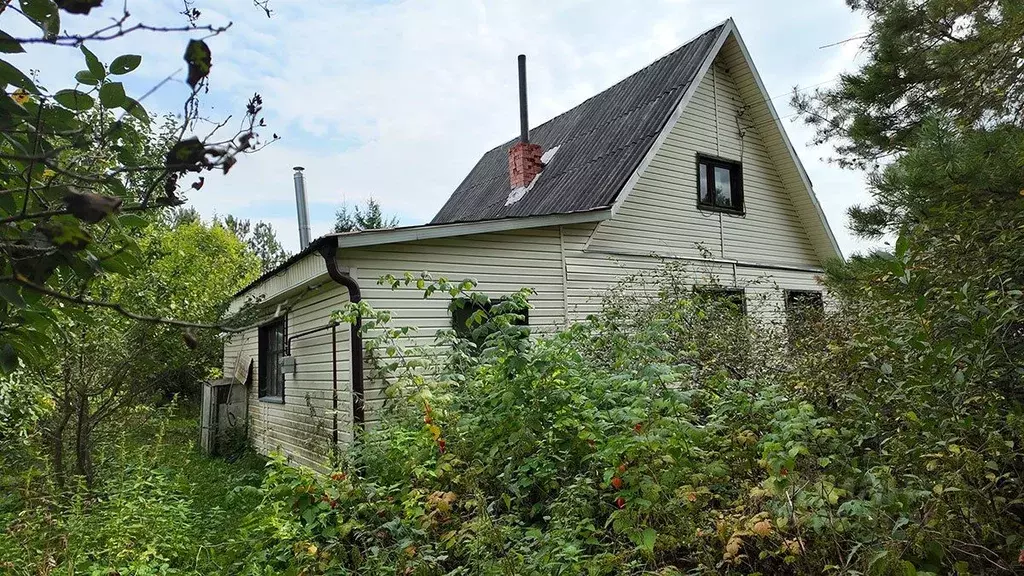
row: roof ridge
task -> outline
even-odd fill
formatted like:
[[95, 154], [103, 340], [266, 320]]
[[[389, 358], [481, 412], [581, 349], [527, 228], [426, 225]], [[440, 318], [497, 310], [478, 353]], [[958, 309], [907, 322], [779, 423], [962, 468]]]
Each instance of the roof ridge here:
[[[642, 68], [631, 73], [572, 107], [536, 126], [529, 128], [531, 132], [559, 119], [584, 106], [589, 102], [622, 84], [648, 71], [659, 63], [694, 44], [707, 35], [717, 31], [729, 21], [726, 20], [704, 31], [668, 52]], [[491, 148], [488, 153], [504, 147], [515, 140], [519, 137], [514, 137]], [[632, 109], [613, 119], [617, 119], [634, 111], [641, 106], [637, 106]], [[643, 102], [648, 103], [658, 99], [656, 98]], [[591, 135], [596, 129], [586, 133]], [[601, 126], [606, 126], [610, 121]], [[678, 88], [678, 85], [673, 88]]]

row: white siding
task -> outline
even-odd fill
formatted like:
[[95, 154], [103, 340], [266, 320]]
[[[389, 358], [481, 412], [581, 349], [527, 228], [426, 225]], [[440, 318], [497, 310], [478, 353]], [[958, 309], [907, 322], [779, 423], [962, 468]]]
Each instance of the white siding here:
[[[764, 117], [751, 118], [751, 110], [766, 110], [759, 93], [750, 90], [752, 77], [748, 66], [734, 59], [739, 52], [735, 39], [730, 38], [645, 172], [612, 218], [601, 223], [566, 226], [562, 228], [566, 248], [567, 308], [570, 319], [577, 320], [600, 310], [601, 298], [624, 277], [651, 272], [668, 260], [685, 263], [689, 279], [697, 285], [714, 280], [723, 285], [742, 287], [747, 293], [748, 311], [757, 317], [781, 322], [785, 289], [822, 290], [815, 277], [822, 261], [811, 240], [802, 219], [807, 216], [795, 207], [792, 198], [808, 196], [801, 182], [782, 178], [776, 163], [786, 164], [792, 173], [792, 159], [768, 150], [762, 137]], [[739, 161], [743, 164], [745, 216], [700, 211], [697, 207], [696, 156], [700, 153]], [[745, 83], [740, 90], [733, 77], [733, 70], [742, 70]]]
[[[392, 326], [416, 326], [416, 334], [407, 344], [428, 345], [434, 342], [437, 331], [452, 328], [449, 310], [450, 297], [439, 293], [425, 299], [422, 292], [413, 286], [395, 289], [377, 284], [377, 279], [386, 274], [400, 276], [407, 271], [417, 274], [426, 270], [435, 279], [443, 276], [453, 281], [471, 278], [478, 283], [476, 290], [492, 297], [506, 295], [524, 287], [533, 288], [537, 293], [530, 299], [533, 306], [529, 313], [529, 325], [536, 331], [548, 331], [565, 323], [565, 316], [560, 241], [557, 227], [524, 230], [391, 244], [342, 251], [339, 257], [342, 264], [355, 271], [365, 299], [375, 308], [388, 310], [393, 313]], [[367, 379], [366, 384], [367, 420], [370, 424], [377, 418], [385, 397], [380, 383]]]
[[[360, 283], [364, 300], [375, 308], [393, 312], [392, 326], [412, 326], [418, 329], [405, 345], [432, 345], [438, 330], [451, 328], [448, 294], [438, 293], [427, 299], [413, 286], [393, 290], [376, 282], [382, 275], [429, 272], [435, 279], [445, 277], [453, 281], [471, 278], [478, 282], [477, 290], [492, 296], [506, 295], [525, 286], [536, 290], [529, 317], [531, 327], [538, 331], [548, 331], [565, 323], [562, 261], [558, 228], [534, 229], [381, 245], [340, 251], [339, 260]], [[296, 374], [286, 376], [285, 404], [262, 402], [257, 399], [258, 382], [254, 382], [250, 390], [250, 435], [259, 452], [282, 451], [298, 464], [321, 467], [329, 455], [331, 430], [331, 334], [330, 330], [293, 341], [292, 354], [296, 361]], [[346, 289], [330, 281], [322, 287], [303, 296], [287, 315], [288, 337], [328, 324], [332, 311], [342, 309], [349, 300]], [[337, 347], [339, 394], [339, 426], [342, 445], [352, 440], [349, 328], [344, 324], [337, 328]], [[258, 379], [258, 337], [255, 329], [225, 340], [225, 373], [231, 372], [240, 349], [255, 360], [254, 380]], [[364, 382], [367, 403], [365, 413], [368, 425], [375, 423], [384, 400], [383, 385], [368, 375]], [[284, 272], [273, 279], [279, 291], [295, 288], [295, 284], [283, 280], [295, 276]], [[276, 299], [276, 293], [261, 285], [250, 292]], [[323, 274], [309, 272], [307, 276], [315, 280]]]
[[[701, 83], [662, 147], [614, 217], [598, 225], [590, 244], [591, 249], [639, 254], [652, 253], [668, 256], [696, 258], [702, 256], [696, 245], [702, 244], [715, 258], [767, 264], [795, 266], [818, 266], [819, 260], [791, 201], [790, 194], [764, 144], [757, 126], [749, 126], [741, 116], [746, 103], [719, 57]], [[697, 205], [696, 157], [700, 153], [743, 162], [745, 216], [698, 210]], [[739, 126], [745, 126], [745, 134], [741, 139]]]
[[[333, 430], [333, 411], [332, 331], [327, 330], [293, 340], [291, 353], [296, 360], [296, 372], [285, 376], [285, 400], [284, 404], [261, 401], [258, 397], [259, 360], [258, 355], [258, 331], [254, 329], [241, 334], [232, 335], [225, 343], [225, 372], [230, 374], [240, 347], [244, 356], [251, 356], [254, 362], [253, 381], [249, 389], [250, 438], [259, 452], [282, 451], [294, 462], [316, 468], [322, 467], [328, 461]], [[343, 307], [348, 300], [347, 291], [340, 285], [330, 284], [304, 296], [286, 315], [288, 337], [327, 325], [331, 311]], [[339, 443], [344, 445], [352, 440], [349, 331], [348, 325], [338, 325], [337, 330], [337, 371], [339, 402]]]

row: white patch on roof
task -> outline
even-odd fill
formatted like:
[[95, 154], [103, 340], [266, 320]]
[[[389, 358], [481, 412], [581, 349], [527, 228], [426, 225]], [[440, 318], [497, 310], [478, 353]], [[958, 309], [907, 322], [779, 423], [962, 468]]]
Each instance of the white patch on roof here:
[[[511, 206], [523, 198], [535, 185], [543, 173], [543, 170], [535, 176], [528, 186], [524, 187], [519, 187], [511, 190], [506, 201], [505, 206]], [[558, 151], [559, 146], [556, 146], [542, 154], [541, 161], [543, 164], [547, 165]]]
[[546, 164], [550, 163], [551, 160], [555, 155], [561, 146], [556, 146], [543, 153], [540, 161], [546, 165]]

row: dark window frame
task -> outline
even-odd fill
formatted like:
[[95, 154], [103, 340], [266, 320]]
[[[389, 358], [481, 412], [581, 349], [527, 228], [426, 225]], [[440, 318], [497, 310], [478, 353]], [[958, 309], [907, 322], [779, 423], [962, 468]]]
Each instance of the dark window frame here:
[[738, 307], [743, 316], [747, 316], [747, 301], [745, 289], [741, 287], [717, 286], [694, 286], [692, 291], [696, 294], [717, 295], [725, 296], [726, 298], [738, 296], [740, 301]]
[[[508, 300], [505, 296], [488, 300], [486, 305], [474, 302], [470, 298], [462, 297], [452, 299], [449, 305], [449, 311], [451, 315], [452, 328], [460, 338], [471, 339], [470, 328], [465, 325], [473, 313], [479, 310], [484, 310], [489, 313], [492, 308]], [[516, 325], [530, 327], [529, 308], [515, 311], [523, 317]], [[464, 302], [466, 305], [457, 305], [458, 302]]]
[[[264, 402], [285, 404], [285, 374], [280, 370], [282, 358], [287, 355], [287, 339], [288, 329], [287, 316], [263, 324], [258, 329], [258, 368], [259, 372], [258, 389], [258, 400]], [[270, 334], [279, 329], [281, 333], [280, 349], [271, 347]], [[269, 376], [271, 364], [277, 365], [277, 376], [280, 380], [273, 387]], [[277, 358], [275, 362], [270, 361], [271, 354], [276, 354]]]
[[794, 300], [794, 296], [810, 297], [815, 300], [814, 307], [817, 308], [817, 313], [824, 314], [824, 293], [820, 290], [786, 289], [784, 292], [785, 310], [788, 318], [794, 316], [798, 311]]
[[[745, 200], [742, 162], [704, 154], [697, 154], [695, 164], [697, 199], [697, 206], [700, 210], [726, 213], [745, 216]], [[701, 174], [702, 164], [706, 171], [705, 175], [708, 186], [714, 189], [714, 182], [715, 168], [723, 168], [728, 170], [730, 174], [730, 190], [734, 202], [733, 206], [720, 205], [716, 202], [717, 194], [711, 193], [711, 203], [703, 201], [701, 185]]]

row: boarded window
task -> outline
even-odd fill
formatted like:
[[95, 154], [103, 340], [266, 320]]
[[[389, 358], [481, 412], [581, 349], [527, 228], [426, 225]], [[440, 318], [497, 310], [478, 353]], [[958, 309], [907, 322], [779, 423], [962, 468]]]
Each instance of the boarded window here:
[[722, 211], [740, 213], [744, 213], [742, 170], [741, 163], [699, 155], [697, 164], [698, 176], [698, 206], [702, 208]]
[[284, 402], [284, 377], [281, 360], [286, 352], [287, 326], [286, 319], [280, 319], [259, 327], [258, 357], [259, 371], [259, 379], [258, 394], [259, 398], [274, 401]]

